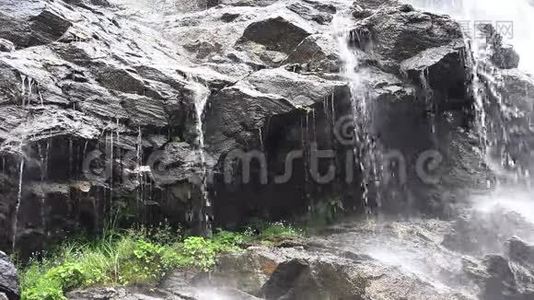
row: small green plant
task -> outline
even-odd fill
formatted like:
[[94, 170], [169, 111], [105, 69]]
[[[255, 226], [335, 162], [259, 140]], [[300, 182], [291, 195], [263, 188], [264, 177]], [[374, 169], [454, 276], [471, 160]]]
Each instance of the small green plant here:
[[209, 270], [215, 263], [215, 257], [218, 249], [216, 244], [202, 237], [188, 237], [184, 242], [182, 250], [183, 255], [191, 259], [191, 263], [195, 266], [203, 270]]
[[48, 271], [46, 275], [49, 279], [49, 281], [56, 282], [65, 290], [68, 290], [75, 287], [80, 286], [84, 283], [84, 274], [82, 271], [81, 265], [79, 263], [67, 262], [52, 268]]
[[22, 300], [65, 300], [65, 292], [78, 288], [99, 285], [121, 285], [155, 283], [165, 276], [170, 271], [178, 268], [208, 271], [215, 265], [217, 255], [223, 252], [238, 252], [242, 246], [264, 240], [273, 241], [301, 236], [302, 232], [296, 228], [280, 223], [265, 225], [259, 235], [255, 235], [250, 231], [238, 233], [219, 230], [210, 238], [192, 236], [183, 238], [180, 232], [166, 226], [159, 229], [142, 227], [124, 232], [108, 231], [102, 238], [92, 241], [84, 240], [64, 244], [41, 260], [32, 260], [27, 266], [22, 268], [21, 279]]
[[297, 228], [290, 225], [287, 225], [281, 222], [272, 223], [265, 226], [261, 231], [260, 236], [260, 240], [277, 241], [283, 239], [288, 239], [301, 237], [305, 234], [302, 230]]
[[239, 246], [252, 243], [254, 238], [250, 232], [246, 231], [242, 233], [231, 232], [218, 229], [218, 231], [213, 237], [213, 241], [219, 245], [221, 251], [226, 252], [236, 251], [239, 250]]

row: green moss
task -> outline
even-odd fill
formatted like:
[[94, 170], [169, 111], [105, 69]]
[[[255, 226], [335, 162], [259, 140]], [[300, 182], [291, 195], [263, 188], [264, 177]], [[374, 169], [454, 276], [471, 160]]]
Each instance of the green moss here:
[[22, 269], [21, 276], [22, 300], [61, 300], [66, 299], [64, 293], [74, 289], [98, 285], [123, 285], [156, 283], [170, 271], [176, 269], [194, 269], [207, 271], [213, 267], [216, 261], [216, 256], [223, 252], [234, 252], [239, 251], [243, 245], [266, 240], [270, 241], [299, 236], [301, 232], [293, 227], [278, 223], [265, 225], [260, 235], [254, 235], [249, 231], [239, 233], [220, 231], [211, 238], [198, 237], [194, 236], [183, 238], [179, 231], [175, 231], [167, 227], [156, 229], [141, 228], [134, 231], [120, 232], [108, 232], [100, 239], [91, 241], [83, 240], [64, 244], [43, 259], [38, 260], [34, 259]]

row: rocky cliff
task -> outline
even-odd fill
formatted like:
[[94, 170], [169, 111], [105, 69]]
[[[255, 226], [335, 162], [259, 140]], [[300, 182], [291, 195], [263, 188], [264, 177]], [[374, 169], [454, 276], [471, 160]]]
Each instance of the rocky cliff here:
[[[473, 86], [474, 65], [459, 24], [447, 16], [423, 12], [396, 1], [289, 0], [271, 1], [226, 0], [199, 2], [191, 6], [167, 0], [153, 3], [104, 0], [0, 0], [0, 169], [0, 250], [23, 249], [26, 254], [43, 248], [46, 243], [80, 230], [97, 232], [112, 221], [122, 224], [172, 222], [203, 232], [214, 226], [238, 226], [253, 218], [274, 219], [319, 215], [332, 210], [447, 215], [451, 206], [461, 201], [464, 190], [489, 188], [494, 180], [484, 161], [476, 119], [476, 104]], [[520, 71], [494, 69], [515, 84]], [[497, 42], [495, 58], [503, 61], [509, 54]], [[504, 68], [515, 67], [513, 58], [500, 65]], [[517, 93], [529, 93], [518, 86]]]

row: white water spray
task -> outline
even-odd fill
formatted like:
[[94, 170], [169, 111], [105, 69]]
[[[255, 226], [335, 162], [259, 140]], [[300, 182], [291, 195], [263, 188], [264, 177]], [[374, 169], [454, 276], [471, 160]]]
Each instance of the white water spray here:
[[[343, 67], [342, 71], [343, 75], [348, 82], [351, 95], [352, 111], [355, 130], [354, 135], [356, 139], [356, 145], [355, 154], [358, 159], [359, 167], [363, 175], [361, 185], [363, 192], [362, 197], [366, 207], [369, 211], [369, 201], [371, 196], [375, 196], [375, 200], [378, 207], [381, 207], [381, 202], [379, 190], [380, 181], [378, 177], [379, 169], [376, 152], [375, 145], [371, 135], [371, 120], [370, 113], [367, 102], [366, 88], [361, 80], [362, 76], [359, 71], [358, 53], [350, 47], [354, 40], [360, 38], [351, 30], [354, 22], [351, 17], [345, 16], [341, 13], [337, 13], [333, 21], [334, 32], [343, 63]], [[374, 195], [370, 195], [372, 191], [370, 187], [374, 187], [375, 191]], [[332, 117], [335, 118], [333, 104], [332, 102]]]
[[477, 29], [475, 28], [477, 24], [492, 24], [503, 37], [505, 43], [513, 45], [521, 57], [519, 68], [534, 74], [534, 58], [531, 53], [534, 48], [534, 17], [534, 6], [527, 0], [511, 0], [507, 1], [493, 0], [406, 0], [419, 8], [438, 13], [448, 14], [460, 22], [466, 31], [473, 34], [475, 43], [477, 39], [476, 34]]

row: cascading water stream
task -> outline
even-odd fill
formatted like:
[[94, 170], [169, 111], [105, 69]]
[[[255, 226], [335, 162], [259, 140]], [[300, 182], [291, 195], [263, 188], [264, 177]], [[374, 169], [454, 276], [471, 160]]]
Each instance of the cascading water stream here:
[[[382, 220], [370, 226], [368, 237], [361, 233], [362, 222], [354, 226], [354, 234], [332, 238], [343, 246], [354, 251], [363, 251], [370, 256], [387, 265], [395, 266], [444, 291], [458, 284], [456, 275], [463, 273], [464, 254], [457, 252], [446, 247], [441, 237], [434, 240], [433, 234], [427, 235], [431, 230], [442, 231], [448, 234], [452, 231], [448, 221], [420, 220], [412, 218], [391, 226], [382, 224]], [[373, 180], [373, 168], [369, 168], [367, 157], [377, 157], [370, 133], [371, 126], [368, 108], [365, 101], [365, 90], [361, 80], [366, 76], [358, 67], [357, 50], [350, 47], [351, 42], [350, 29], [354, 21], [340, 13], [333, 20], [336, 39], [343, 63], [343, 75], [349, 83], [352, 100], [355, 123], [355, 134], [357, 138], [356, 157], [360, 158], [360, 168], [363, 174], [362, 186], [365, 190], [365, 200], [369, 201], [369, 185]], [[472, 68], [472, 93], [475, 103], [477, 129], [481, 138], [481, 144], [485, 154], [495, 144], [491, 128], [485, 128], [493, 122], [488, 106], [491, 96], [500, 100], [502, 87], [494, 69], [489, 68], [485, 60], [488, 52], [486, 39], [477, 39], [466, 34], [464, 38], [469, 48], [464, 59]], [[510, 212], [516, 212], [530, 222], [534, 223], [534, 206], [527, 195], [520, 191], [512, 196], [507, 192], [499, 194], [492, 193], [479, 197], [485, 199], [473, 199], [474, 205], [467, 211], [457, 212], [463, 218], [467, 215], [476, 217], [465, 220], [465, 226], [479, 229], [487, 226], [490, 232], [497, 232], [508, 226], [517, 232], [519, 219], [507, 220], [493, 229], [493, 223], [485, 224], [479, 219], [487, 216], [490, 221], [493, 214], [506, 214]], [[496, 21], [514, 20], [525, 13], [505, 18], [490, 18], [477, 14], [477, 10], [483, 12], [489, 3], [492, 10], [497, 6], [507, 6], [507, 2], [468, 0], [446, 1], [448, 0], [424, 1], [411, 0], [405, 2], [410, 2], [429, 11], [440, 13], [448, 13], [458, 20], [470, 20], [474, 31], [474, 22], [491, 20]], [[478, 232], [476, 247], [485, 248], [485, 232]], [[421, 236], [406, 228], [418, 228], [418, 221], [425, 226]], [[378, 230], [381, 226], [392, 228], [399, 226], [398, 231], [393, 234]], [[471, 283], [461, 282], [460, 287], [470, 293], [474, 291]], [[432, 88], [423, 86], [427, 100], [431, 100]], [[447, 266], [448, 272], [437, 271], [439, 265]], [[521, 68], [528, 69], [529, 61], [522, 61]], [[461, 5], [462, 2], [479, 5], [476, 9], [467, 5]], [[502, 131], [506, 139], [505, 126], [501, 126], [497, 131]], [[427, 75], [422, 73], [420, 78], [424, 83]], [[435, 245], [426, 245], [427, 241], [437, 242]], [[371, 161], [373, 166], [378, 166], [376, 159]], [[498, 252], [494, 250], [483, 254]], [[531, 53], [522, 53], [525, 57]], [[419, 241], [415, 241], [420, 237], [425, 237]], [[443, 229], [435, 230], [443, 225]], [[458, 231], [450, 235], [462, 233]], [[516, 6], [522, 6], [514, 2]]]
[[[510, 142], [508, 138], [510, 129], [505, 122], [508, 108], [504, 102], [501, 88], [503, 84], [502, 79], [498, 76], [497, 68], [490, 63], [491, 48], [486, 39], [486, 33], [481, 31], [480, 25], [491, 24], [497, 33], [501, 35], [505, 44], [511, 44], [520, 56], [520, 62], [519, 69], [534, 74], [534, 60], [531, 54], [534, 49], [534, 18], [534, 6], [526, 0], [499, 1], [495, 0], [439, 0], [409, 0], [409, 2], [420, 8], [438, 13], [449, 14], [461, 23], [466, 43], [470, 48], [470, 54], [467, 58], [472, 66], [472, 93], [475, 100], [476, 118], [476, 123], [484, 153], [487, 162], [500, 178], [506, 182], [529, 183], [530, 175], [528, 171], [523, 170], [522, 166], [516, 166], [507, 148]], [[490, 97], [497, 107], [498, 111], [493, 113], [488, 111]], [[515, 172], [509, 171], [516, 168]]]
[[203, 128], [203, 114], [209, 97], [211, 93], [208, 87], [207, 87], [193, 78], [189, 78], [190, 82], [189, 88], [193, 91], [196, 120], [196, 131], [198, 135], [198, 151], [200, 163], [200, 184], [199, 184], [201, 200], [202, 202], [198, 212], [196, 212], [200, 225], [200, 230], [205, 234], [209, 234], [211, 230], [210, 231], [209, 217], [212, 204], [209, 198], [208, 188], [208, 172], [206, 164], [205, 147], [205, 140]]
[[369, 211], [371, 205], [370, 201], [374, 200], [377, 206], [381, 208], [379, 170], [380, 166], [377, 157], [375, 143], [372, 138], [371, 131], [371, 120], [370, 113], [367, 102], [366, 88], [361, 79], [362, 74], [358, 72], [359, 67], [358, 54], [351, 46], [358, 37], [356, 33], [352, 30], [353, 20], [343, 12], [336, 14], [332, 23], [341, 58], [343, 63], [342, 70], [342, 74], [348, 82], [351, 96], [352, 112], [353, 118], [355, 142], [355, 156], [358, 160], [359, 168], [362, 174], [362, 180], [361, 185], [363, 193], [362, 197], [367, 210]]
[[19, 213], [20, 208], [22, 199], [22, 187], [23, 181], [24, 167], [25, 161], [23, 156], [21, 159], [19, 170], [19, 177], [18, 186], [17, 201], [16, 203], [14, 216], [12, 230], [12, 250], [15, 251], [17, 234], [18, 223]]

